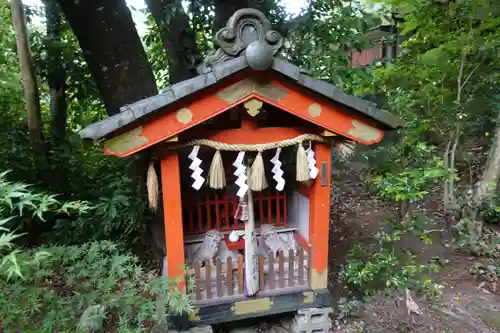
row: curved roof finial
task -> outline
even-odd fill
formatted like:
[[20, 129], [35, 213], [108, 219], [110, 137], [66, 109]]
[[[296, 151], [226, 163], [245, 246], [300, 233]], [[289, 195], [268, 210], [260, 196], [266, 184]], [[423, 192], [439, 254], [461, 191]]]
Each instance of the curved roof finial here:
[[218, 48], [208, 54], [203, 63], [199, 66], [198, 71], [201, 74], [210, 71], [212, 67], [217, 64], [239, 56], [251, 43], [253, 45], [246, 56], [250, 66], [256, 69], [263, 69], [272, 61], [272, 57], [279, 51], [283, 44], [283, 37], [279, 32], [272, 30], [271, 23], [261, 11], [250, 8], [245, 8], [235, 12], [228, 21], [225, 27], [219, 30], [214, 37], [214, 43]]

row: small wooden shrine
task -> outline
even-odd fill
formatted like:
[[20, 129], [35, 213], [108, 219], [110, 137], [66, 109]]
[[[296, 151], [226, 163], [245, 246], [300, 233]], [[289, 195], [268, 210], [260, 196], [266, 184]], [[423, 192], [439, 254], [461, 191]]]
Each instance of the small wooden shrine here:
[[[170, 86], [157, 95], [122, 107], [120, 113], [85, 128], [80, 132], [83, 138], [102, 142], [105, 154], [126, 157], [147, 149], [159, 163], [161, 186], [156, 187], [154, 166], [147, 171], [151, 208], [164, 217], [165, 249], [168, 276], [174, 278], [184, 274], [192, 275], [196, 281], [192, 297], [196, 311], [188, 317], [193, 324], [216, 323], [313, 307], [329, 307], [328, 276], [328, 241], [330, 225], [330, 191], [332, 146], [342, 155], [356, 143], [370, 145], [381, 141], [385, 131], [400, 127], [402, 123], [396, 116], [378, 109], [372, 103], [346, 94], [340, 89], [328, 83], [311, 78], [303, 70], [279, 57], [278, 52], [283, 44], [283, 37], [271, 28], [269, 20], [258, 10], [244, 9], [236, 12], [214, 38], [217, 49], [210, 53], [198, 68], [199, 76]], [[156, 193], [162, 200], [156, 204]], [[188, 273], [181, 269], [187, 264]]]

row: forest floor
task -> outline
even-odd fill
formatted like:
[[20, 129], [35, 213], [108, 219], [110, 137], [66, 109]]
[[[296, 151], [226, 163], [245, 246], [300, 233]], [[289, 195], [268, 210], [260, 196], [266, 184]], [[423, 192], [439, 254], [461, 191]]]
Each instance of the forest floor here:
[[[450, 261], [433, 279], [444, 287], [442, 299], [438, 302], [429, 302], [418, 298], [414, 298], [424, 313], [413, 320], [408, 315], [404, 300], [397, 307], [395, 297], [379, 296], [366, 303], [356, 316], [340, 322], [333, 319], [335, 323], [334, 332], [349, 333], [428, 332], [451, 333], [487, 333], [500, 332], [500, 294], [484, 287], [470, 274], [469, 269], [480, 259], [468, 257], [454, 251], [444, 244], [452, 238], [445, 232], [437, 236], [432, 245], [425, 245], [417, 239], [407, 238], [401, 240], [400, 247], [417, 252], [419, 261], [427, 261], [435, 256]], [[334, 176], [334, 184], [330, 242], [329, 284], [334, 304], [344, 295], [345, 287], [338, 282], [338, 275], [341, 265], [345, 264], [349, 247], [358, 242], [369, 244], [373, 235], [383, 227], [386, 219], [395, 216], [395, 209], [373, 197], [366, 189], [362, 169], [353, 167], [339, 171]], [[214, 327], [216, 332], [267, 332], [278, 333], [288, 331], [280, 324], [286, 317], [262, 319], [256, 321], [235, 323], [229, 326]], [[429, 195], [427, 202], [417, 209], [433, 219], [437, 229], [442, 229], [444, 224], [439, 213], [440, 189], [436, 189], [435, 193]]]
[[[451, 234], [446, 231], [436, 233], [432, 244], [423, 244], [420, 240], [410, 237], [402, 239], [399, 245], [401, 249], [407, 249], [417, 254], [419, 262], [427, 261], [434, 257], [448, 260], [448, 264], [434, 277], [435, 281], [443, 286], [443, 295], [441, 301], [432, 303], [416, 298], [415, 300], [423, 311], [423, 315], [414, 317], [415, 323], [408, 315], [404, 300], [397, 306], [394, 297], [377, 297], [366, 304], [356, 318], [350, 318], [348, 325], [341, 325], [337, 332], [351, 333], [358, 332], [378, 333], [397, 332], [480, 333], [500, 332], [500, 295], [485, 287], [479, 287], [480, 283], [470, 274], [469, 269], [479, 260], [454, 251], [445, 244], [451, 240]], [[337, 280], [337, 273], [345, 262], [349, 246], [359, 242], [369, 244], [373, 235], [385, 225], [385, 220], [396, 215], [395, 209], [373, 197], [366, 189], [362, 171], [353, 167], [339, 171], [334, 178], [334, 211], [331, 222], [330, 249], [330, 283], [333, 296], [338, 299], [342, 294], [342, 287]], [[440, 213], [441, 188], [436, 188], [423, 205], [416, 209], [433, 220], [433, 229], [447, 229]]]

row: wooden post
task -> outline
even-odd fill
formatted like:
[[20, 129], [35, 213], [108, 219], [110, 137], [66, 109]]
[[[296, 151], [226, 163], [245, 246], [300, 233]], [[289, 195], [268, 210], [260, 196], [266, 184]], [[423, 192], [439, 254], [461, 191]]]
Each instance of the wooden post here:
[[271, 251], [269, 251], [268, 256], [268, 272], [269, 286], [269, 290], [274, 290], [275, 286], [275, 268], [274, 261], [275, 253], [274, 253]]
[[228, 295], [231, 296], [234, 294], [233, 279], [233, 271], [232, 258], [233, 257], [229, 256], [226, 263], [227, 277]]
[[237, 269], [238, 283], [238, 294], [243, 294], [244, 292], [244, 280], [243, 267], [244, 263], [243, 259], [243, 255], [238, 255], [238, 265]]
[[284, 268], [284, 252], [281, 248], [278, 252], [279, 268], [279, 288], [283, 288], [285, 287]]
[[[181, 277], [184, 273], [185, 258], [184, 257], [184, 248], [183, 225], [182, 217], [181, 196], [180, 173], [178, 152], [174, 151], [169, 151], [163, 157], [161, 161], [161, 175], [164, 222], [166, 250], [166, 255], [168, 262], [168, 277], [175, 279]], [[185, 285], [185, 281], [182, 277], [179, 282], [179, 289], [183, 290]]]
[[298, 283], [299, 285], [303, 285], [304, 283], [304, 249], [301, 247], [300, 246], [298, 253]]
[[310, 271], [310, 282], [312, 289], [327, 289], [328, 263], [328, 246], [329, 230], [330, 208], [330, 193], [331, 171], [331, 147], [328, 145], [316, 143], [314, 148], [315, 152], [315, 156], [320, 173], [317, 178], [312, 182], [312, 186], [310, 194], [310, 208], [309, 215], [310, 219], [309, 240], [312, 250], [311, 266], [308, 267]]
[[205, 267], [206, 271], [205, 273], [206, 289], [207, 299], [211, 299], [212, 297], [212, 266], [210, 260], [206, 260], [205, 263]]
[[196, 260], [193, 266], [195, 271], [195, 290], [196, 300], [201, 300], [201, 265], [199, 260]]
[[217, 291], [217, 295], [218, 297], [222, 297], [223, 296], [222, 277], [222, 268], [221, 261], [220, 257], [217, 257], [215, 261], [216, 265], [216, 277]]

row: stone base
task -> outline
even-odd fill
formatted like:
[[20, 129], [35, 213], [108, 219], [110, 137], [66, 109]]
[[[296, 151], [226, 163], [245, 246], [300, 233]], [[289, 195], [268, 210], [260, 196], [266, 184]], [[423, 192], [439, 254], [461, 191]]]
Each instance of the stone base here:
[[302, 309], [298, 310], [293, 321], [291, 329], [293, 333], [325, 333], [330, 332], [333, 326], [328, 314], [333, 313], [333, 309], [329, 307], [323, 308], [316, 308]]
[[171, 328], [170, 329], [168, 324], [161, 325], [163, 324], [158, 324], [153, 328], [152, 332], [155, 333], [213, 333], [213, 331], [212, 326], [208, 325], [204, 326], [191, 327], [189, 330], [181, 331], [176, 330]]

